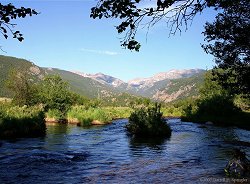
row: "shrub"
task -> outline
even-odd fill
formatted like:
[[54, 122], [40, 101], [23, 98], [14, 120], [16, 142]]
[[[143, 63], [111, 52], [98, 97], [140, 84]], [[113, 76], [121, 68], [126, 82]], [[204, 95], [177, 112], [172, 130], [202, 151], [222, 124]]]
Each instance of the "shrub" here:
[[43, 108], [38, 106], [29, 107], [25, 106], [22, 107], [14, 106], [1, 111], [0, 132], [0, 138], [8, 138], [29, 137], [35, 137], [44, 136], [46, 132], [46, 128], [44, 120], [44, 115]]
[[222, 125], [227, 123], [230, 124], [234, 123], [235, 119], [234, 117], [238, 116], [241, 112], [240, 108], [239, 108], [234, 104], [233, 99], [230, 98], [226, 96], [219, 95], [215, 95], [213, 96], [201, 99], [192, 104], [189, 104], [184, 110], [184, 117], [181, 118], [184, 120], [198, 122], [204, 122], [211, 121], [214, 123], [220, 124]]
[[148, 108], [143, 107], [132, 112], [129, 118], [129, 122], [126, 128], [130, 133], [137, 136], [146, 137], [150, 137], [154, 136], [159, 137], [170, 137], [171, 135], [171, 129], [162, 117], [162, 112], [160, 112], [160, 106], [156, 102], [155, 107], [146, 107]]

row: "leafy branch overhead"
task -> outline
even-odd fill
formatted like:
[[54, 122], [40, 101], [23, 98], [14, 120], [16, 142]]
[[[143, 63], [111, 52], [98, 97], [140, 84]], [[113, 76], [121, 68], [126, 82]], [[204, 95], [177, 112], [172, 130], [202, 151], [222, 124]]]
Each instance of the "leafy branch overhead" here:
[[[233, 0], [230, 0], [226, 2], [222, 0], [156, 0], [151, 2], [151, 6], [146, 6], [145, 1], [139, 0], [123, 0], [119, 1], [113, 0], [99, 0], [96, 6], [91, 9], [91, 13], [90, 17], [94, 19], [99, 18], [99, 19], [106, 18], [118, 18], [121, 20], [120, 24], [116, 26], [117, 32], [125, 34], [121, 42], [121, 45], [131, 50], [139, 51], [141, 44], [135, 39], [137, 31], [140, 25], [144, 28], [149, 28], [153, 26], [158, 22], [162, 20], [166, 22], [170, 29], [170, 34], [174, 34], [178, 31], [182, 32], [181, 31], [182, 27], [188, 28], [188, 23], [191, 22], [196, 14], [202, 12], [205, 8], [209, 7], [213, 7], [216, 9], [223, 8], [230, 5], [230, 3], [233, 3]], [[156, 4], [152, 4], [154, 2]]]
[[3, 5], [1, 2], [0, 4], [0, 32], [6, 39], [10, 36], [8, 34], [10, 33], [13, 37], [14, 38], [21, 42], [24, 38], [23, 39], [23, 34], [20, 33], [20, 31], [14, 29], [16, 24], [13, 23], [13, 19], [24, 18], [27, 16], [37, 15], [38, 14], [34, 9], [22, 7], [18, 8], [11, 4]]

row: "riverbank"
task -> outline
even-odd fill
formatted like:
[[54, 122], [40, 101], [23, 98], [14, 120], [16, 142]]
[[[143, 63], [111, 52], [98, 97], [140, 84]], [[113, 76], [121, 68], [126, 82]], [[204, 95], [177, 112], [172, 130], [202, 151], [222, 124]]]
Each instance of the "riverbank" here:
[[53, 110], [46, 113], [46, 118], [44, 119], [48, 122], [52, 122], [65, 123], [74, 124], [78, 126], [82, 126], [101, 125], [110, 124], [113, 120], [127, 118], [129, 117], [132, 111], [132, 109], [128, 107], [112, 107], [92, 108], [87, 108], [84, 106], [72, 106], [70, 110], [62, 117], [57, 110]]
[[247, 130], [250, 130], [250, 112], [241, 112], [236, 114], [229, 116], [231, 115], [225, 116], [202, 116], [204, 117], [198, 116], [182, 116], [181, 119], [183, 121], [189, 122], [193, 122], [197, 123], [204, 124], [208, 122], [212, 123], [214, 125], [224, 127], [234, 126], [240, 128]]
[[23, 137], [36, 137], [45, 136], [46, 132], [46, 129], [44, 112], [43, 108], [39, 106], [27, 107], [28, 106], [19, 107], [17, 106], [5, 108], [2, 105], [0, 108], [0, 138], [3, 139], [11, 139]]
[[[0, 138], [23, 137], [27, 137], [44, 136], [46, 131], [45, 121], [50, 123], [71, 124], [84, 127], [86, 126], [99, 125], [104, 125], [112, 123], [112, 121], [120, 119], [128, 118], [134, 109], [127, 107], [104, 107], [94, 108], [83, 106], [78, 105], [72, 106], [68, 112], [64, 116], [60, 111], [53, 109], [49, 109], [48, 113], [44, 113], [44, 108], [37, 106], [33, 106], [29, 107], [25, 106], [22, 107], [14, 106], [11, 104], [6, 102], [0, 105]], [[245, 129], [250, 130], [250, 125], [249, 121], [250, 117], [250, 112], [246, 113], [235, 116], [227, 117], [225, 118], [221, 116], [220, 121], [216, 121], [213, 117], [199, 117], [193, 116], [191, 117], [183, 116], [183, 113], [180, 107], [165, 107], [160, 109], [163, 113], [163, 117], [169, 119], [180, 118], [184, 121], [204, 123], [209, 121], [218, 126], [236, 126]]]

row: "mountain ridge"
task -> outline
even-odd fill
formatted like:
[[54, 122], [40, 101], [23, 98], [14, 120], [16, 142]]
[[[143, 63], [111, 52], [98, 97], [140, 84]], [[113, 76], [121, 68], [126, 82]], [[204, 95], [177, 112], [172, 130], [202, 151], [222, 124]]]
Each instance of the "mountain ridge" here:
[[112, 85], [114, 87], [118, 87], [122, 85], [126, 84], [131, 87], [137, 87], [141, 88], [149, 86], [151, 87], [154, 83], [160, 81], [168, 79], [170, 80], [173, 79], [185, 78], [193, 76], [193, 75], [201, 73], [205, 71], [204, 69], [200, 69], [196, 68], [197, 69], [174, 69], [164, 72], [160, 72], [150, 77], [144, 78], [138, 78], [132, 79], [127, 82], [125, 82], [122, 80], [118, 78], [112, 77], [114, 76], [109, 75], [99, 72], [94, 74], [90, 74], [78, 71], [70, 71], [73, 73], [96, 80], [104, 84]]
[[[16, 69], [21, 71], [28, 72], [32, 76], [38, 80], [40, 80], [45, 76], [49, 74], [57, 74], [61, 76], [63, 80], [67, 81], [70, 85], [71, 90], [79, 94], [92, 98], [108, 98], [114, 102], [119, 98], [121, 100], [126, 100], [125, 98], [133, 99], [136, 96], [149, 98], [153, 100], [167, 102], [177, 100], [184, 97], [197, 96], [198, 94], [198, 87], [201, 82], [202, 84], [203, 76], [206, 70], [200, 69], [192, 69], [176, 70], [176, 69], [165, 72], [160, 72], [150, 77], [133, 79], [127, 82], [121, 80], [112, 76], [101, 73], [93, 74], [89, 74], [81, 72], [69, 71], [53, 68], [46, 68], [40, 67], [31, 62], [24, 59], [19, 59], [14, 57], [2, 56], [0, 54], [0, 85], [4, 86], [4, 80], [6, 80], [8, 76], [8, 72], [12, 69]], [[5, 86], [0, 89], [0, 96], [10, 97], [12, 95]]]

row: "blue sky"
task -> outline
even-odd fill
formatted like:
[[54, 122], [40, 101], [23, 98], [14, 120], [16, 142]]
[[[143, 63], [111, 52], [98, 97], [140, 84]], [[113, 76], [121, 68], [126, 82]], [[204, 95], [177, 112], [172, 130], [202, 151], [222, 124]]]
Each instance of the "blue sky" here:
[[[101, 72], [121, 79], [125, 81], [139, 77], [148, 77], [154, 75], [155, 73], [167, 71], [173, 69], [186, 69], [197, 68], [210, 69], [214, 65], [212, 56], [205, 54], [201, 46], [203, 42], [204, 38], [202, 34], [204, 23], [212, 20], [213, 16], [212, 11], [206, 11], [200, 16], [195, 17], [191, 27], [180, 35], [179, 33], [169, 38], [169, 31], [165, 23], [160, 23], [151, 29], [146, 37], [146, 30], [139, 30], [137, 38], [142, 44], [140, 52], [132, 52], [120, 46], [120, 39], [123, 35], [118, 35], [114, 27], [118, 22], [114, 19], [110, 19], [94, 20], [89, 18], [90, 10], [95, 4], [95, 0], [62, 1], [56, 0], [52, 1], [46, 0], [41, 1], [37, 0], [31, 1], [12, 1], [15, 5], [35, 8], [40, 13], [39, 15], [15, 21], [17, 24], [16, 28], [24, 34], [25, 41], [21, 43], [13, 39], [4, 40], [1, 36], [1, 42], [2, 48], [8, 53], [0, 53], [2, 54], [27, 59], [42, 67], [53, 67], [71, 71], [75, 70], [88, 73], [94, 73]], [[2, 1], [7, 3], [11, 1]]]

